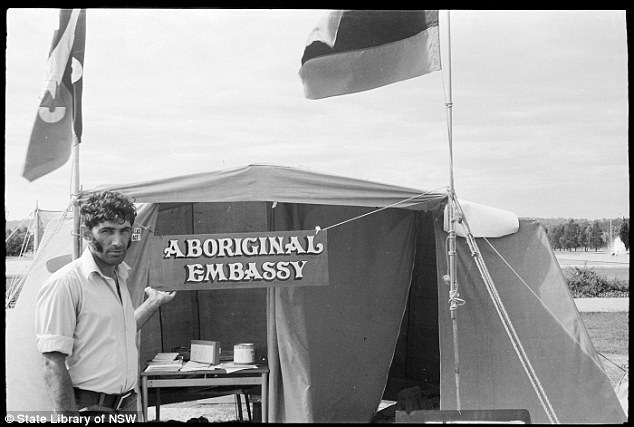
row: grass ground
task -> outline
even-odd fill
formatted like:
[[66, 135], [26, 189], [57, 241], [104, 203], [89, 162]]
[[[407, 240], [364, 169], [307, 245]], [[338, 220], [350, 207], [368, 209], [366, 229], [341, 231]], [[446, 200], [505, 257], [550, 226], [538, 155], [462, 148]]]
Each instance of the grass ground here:
[[583, 321], [590, 335], [592, 341], [598, 352], [605, 353], [627, 355], [629, 351], [629, 312], [600, 312], [598, 313], [580, 313]]
[[581, 313], [582, 319], [594, 345], [596, 350], [604, 356], [601, 360], [612, 385], [616, 386], [625, 375], [624, 370], [629, 373], [629, 312], [601, 312], [599, 313]]

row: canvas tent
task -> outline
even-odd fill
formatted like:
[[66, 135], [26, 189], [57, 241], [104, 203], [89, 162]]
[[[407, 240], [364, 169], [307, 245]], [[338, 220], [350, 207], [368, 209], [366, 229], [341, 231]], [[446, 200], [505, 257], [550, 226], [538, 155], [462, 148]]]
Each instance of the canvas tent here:
[[[141, 361], [199, 338], [220, 340], [224, 347], [243, 341], [255, 342], [257, 358], [266, 357], [269, 365], [270, 420], [283, 422], [342, 421], [368, 422], [372, 418], [382, 397], [403, 387], [432, 382], [440, 385], [441, 409], [455, 409], [452, 326], [448, 310], [448, 287], [442, 277], [447, 273], [446, 242], [443, 213], [448, 195], [275, 166], [252, 165], [247, 167], [132, 184], [103, 186], [93, 190], [115, 190], [135, 198], [138, 205], [138, 223], [145, 234], [186, 234], [328, 229], [329, 286], [179, 292], [171, 303], [162, 307], [140, 334]], [[578, 313], [542, 226], [471, 204], [471, 213], [465, 212], [474, 229], [482, 255], [540, 382], [561, 423], [622, 423], [626, 418]], [[458, 238], [458, 282], [464, 303], [458, 310], [462, 409], [528, 408], [533, 422], [549, 421], [503, 328], [464, 239]], [[47, 229], [44, 250], [37, 254], [16, 307], [7, 314], [7, 406], [9, 410], [46, 408], [42, 384], [34, 367], [37, 360], [32, 333], [32, 305], [38, 285], [71, 254], [71, 219]], [[135, 270], [128, 285], [135, 305], [141, 303], [148, 280], [149, 252], [146, 237], [133, 244], [126, 260]], [[500, 232], [495, 217], [507, 231]]]

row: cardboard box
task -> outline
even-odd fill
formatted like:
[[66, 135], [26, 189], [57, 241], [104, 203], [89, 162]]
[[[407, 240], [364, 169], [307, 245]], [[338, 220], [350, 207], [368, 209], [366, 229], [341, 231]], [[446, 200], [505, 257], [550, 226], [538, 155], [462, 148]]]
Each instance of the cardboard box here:
[[213, 364], [218, 364], [220, 361], [220, 353], [221, 351], [220, 342], [216, 341], [198, 340], [191, 340], [190, 360], [195, 362]]

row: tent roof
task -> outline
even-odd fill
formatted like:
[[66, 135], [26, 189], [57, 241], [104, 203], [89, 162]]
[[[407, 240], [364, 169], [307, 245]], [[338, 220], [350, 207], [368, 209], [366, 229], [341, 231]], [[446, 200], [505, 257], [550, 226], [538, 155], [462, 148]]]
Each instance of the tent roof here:
[[397, 207], [418, 210], [432, 210], [438, 208], [447, 197], [446, 193], [432, 192], [321, 173], [283, 166], [254, 164], [239, 168], [200, 173], [129, 184], [101, 185], [89, 191], [99, 191], [108, 190], [117, 191], [134, 198], [136, 202], [145, 203], [266, 201], [275, 202], [380, 207], [385, 207], [398, 203]]

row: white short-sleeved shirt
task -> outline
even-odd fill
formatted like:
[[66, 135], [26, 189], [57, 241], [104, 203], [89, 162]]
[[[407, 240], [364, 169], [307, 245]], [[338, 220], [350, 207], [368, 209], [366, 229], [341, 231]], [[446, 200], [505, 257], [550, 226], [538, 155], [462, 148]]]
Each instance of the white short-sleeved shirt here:
[[87, 247], [80, 257], [56, 272], [44, 283], [37, 296], [35, 313], [36, 341], [39, 352], [60, 352], [68, 355], [66, 363], [74, 387], [111, 394], [123, 393], [135, 387], [138, 375], [138, 350], [136, 346], [136, 324], [133, 307], [126, 283], [130, 267], [123, 262], [115, 268], [120, 287], [121, 301], [118, 295], [114, 279], [104, 276], [95, 262], [91, 253]]

